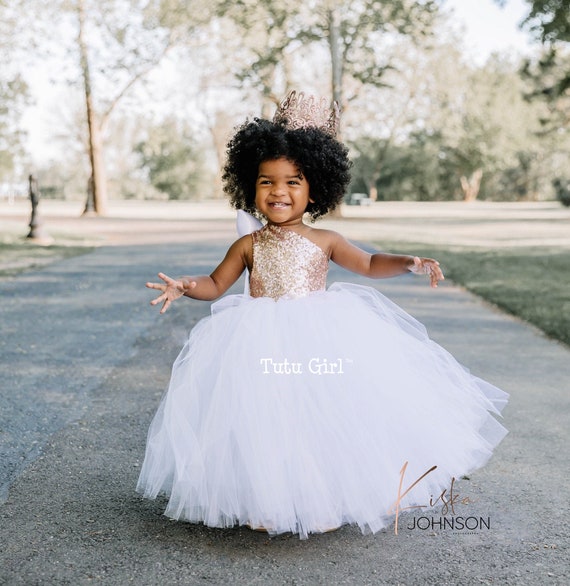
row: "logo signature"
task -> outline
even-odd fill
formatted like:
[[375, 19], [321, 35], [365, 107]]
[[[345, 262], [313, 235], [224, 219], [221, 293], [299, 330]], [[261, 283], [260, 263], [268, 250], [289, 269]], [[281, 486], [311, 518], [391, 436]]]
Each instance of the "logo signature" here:
[[[455, 515], [455, 505], [466, 505], [474, 502], [468, 497], [462, 497], [459, 493], [454, 491], [455, 478], [453, 476], [449, 490], [446, 487], [436, 498], [430, 497], [429, 503], [405, 507], [401, 505], [402, 499], [416, 486], [433, 471], [437, 469], [436, 465], [432, 466], [403, 491], [404, 480], [408, 464], [407, 460], [400, 471], [400, 479], [398, 489], [397, 497], [395, 501], [388, 510], [389, 514], [395, 513], [395, 522], [394, 529], [396, 536], [398, 533], [398, 526], [400, 512], [411, 509], [417, 509], [432, 508], [441, 503], [441, 515]], [[423, 529], [428, 527], [419, 527]]]

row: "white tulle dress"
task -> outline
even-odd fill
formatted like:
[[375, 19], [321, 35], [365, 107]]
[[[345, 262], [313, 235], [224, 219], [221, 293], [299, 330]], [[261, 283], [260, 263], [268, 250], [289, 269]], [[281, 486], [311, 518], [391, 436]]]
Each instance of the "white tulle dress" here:
[[173, 366], [171, 381], [152, 422], [137, 490], [148, 498], [169, 494], [166, 516], [216, 527], [243, 525], [266, 528], [270, 533], [292, 532], [304, 537], [349, 523], [356, 524], [365, 532], [375, 532], [392, 522], [402, 468], [407, 463], [405, 486], [437, 465], [400, 503], [401, 507], [427, 503], [457, 478], [483, 465], [507, 431], [496, 420], [509, 395], [469, 373], [448, 352], [427, 337], [425, 327], [373, 288], [339, 282], [324, 290], [329, 259], [319, 247], [293, 231], [269, 225], [253, 233], [253, 266], [250, 278], [251, 294], [229, 295], [212, 305], [211, 315], [198, 322]]

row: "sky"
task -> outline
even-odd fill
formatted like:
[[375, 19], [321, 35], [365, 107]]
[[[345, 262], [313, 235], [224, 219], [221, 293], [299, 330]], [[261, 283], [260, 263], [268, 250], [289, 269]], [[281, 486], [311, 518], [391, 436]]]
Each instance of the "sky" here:
[[[529, 7], [524, 0], [508, 0], [502, 9], [492, 0], [442, 0], [445, 6], [453, 12], [452, 22], [456, 23], [457, 28], [464, 31], [465, 52], [476, 64], [483, 64], [492, 52], [522, 54], [526, 53], [529, 46], [530, 34], [519, 29], [519, 24], [529, 12]], [[37, 164], [45, 163], [53, 146], [49, 140], [50, 130], [46, 129], [45, 114], [50, 98], [47, 83], [42, 74], [38, 72], [36, 84], [32, 84], [32, 92], [39, 87], [45, 88], [38, 92], [38, 103], [25, 115], [25, 123], [28, 133], [28, 145], [33, 157]], [[42, 94], [46, 94], [42, 100]]]
[[527, 31], [521, 31], [518, 25], [528, 14], [530, 9], [528, 4], [523, 0], [507, 0], [506, 5], [501, 9], [494, 0], [445, 0], [445, 5], [452, 9], [458, 26], [464, 26], [466, 51], [476, 62], [481, 64], [493, 52], [506, 52], [525, 53], [529, 45], [530, 35]]

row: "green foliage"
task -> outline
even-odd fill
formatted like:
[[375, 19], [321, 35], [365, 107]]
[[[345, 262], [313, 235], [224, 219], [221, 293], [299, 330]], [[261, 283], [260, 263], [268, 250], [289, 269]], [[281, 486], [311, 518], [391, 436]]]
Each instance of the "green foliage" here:
[[291, 67], [292, 53], [301, 46], [314, 54], [314, 49], [324, 49], [330, 58], [325, 75], [331, 76], [334, 98], [342, 102], [342, 88], [347, 81], [352, 80], [362, 84], [382, 87], [384, 73], [392, 67], [379, 49], [379, 40], [382, 35], [388, 33], [413, 36], [426, 34], [431, 29], [438, 6], [434, 0], [366, 0], [359, 2], [320, 0], [309, 3], [298, 0], [292, 0], [286, 3], [281, 0], [266, 0], [260, 1], [240, 0], [236, 1], [222, 0], [218, 8], [219, 15], [232, 21], [243, 38], [243, 42], [248, 51], [248, 60], [235, 73], [240, 82], [252, 85], [266, 97], [274, 100], [276, 80], [279, 76], [285, 77], [285, 86], [291, 82], [287, 69]]
[[526, 94], [527, 99], [544, 105], [544, 110], [540, 118], [542, 132], [558, 134], [562, 131], [568, 133], [570, 129], [570, 51], [562, 47], [552, 46], [543, 52], [539, 59], [527, 59], [521, 69], [521, 73], [525, 80], [529, 83], [530, 87]]
[[176, 121], [170, 120], [159, 126], [150, 129], [146, 140], [139, 143], [134, 149], [140, 158], [141, 168], [147, 173], [150, 183], [160, 192], [166, 195], [172, 200], [189, 199], [199, 199], [201, 195], [199, 191], [204, 174], [204, 167], [202, 154], [196, 147], [189, 132], [180, 129]]
[[536, 326], [553, 338], [570, 345], [570, 299], [568, 295], [570, 288], [570, 255], [567, 249], [551, 248], [545, 247], [484, 250], [470, 248], [462, 249], [437, 248], [411, 244], [399, 245], [399, 253], [404, 249], [420, 255], [438, 259], [447, 277], [504, 310]]
[[9, 174], [13, 171], [16, 158], [23, 153], [22, 144], [24, 134], [19, 126], [22, 110], [28, 98], [28, 90], [27, 86], [21, 77], [17, 76], [9, 80], [0, 79], [0, 180]]
[[[570, 165], [570, 49], [557, 43], [545, 49], [537, 60], [528, 59], [521, 68], [521, 75], [528, 85], [526, 92], [526, 99], [539, 108], [538, 115], [540, 126], [537, 132], [542, 138], [543, 143], [547, 144], [550, 152], [549, 157], [552, 167], [551, 177], [555, 178], [568, 177], [568, 169]], [[560, 199], [560, 192], [556, 194]]]
[[0, 2], [0, 181], [13, 173], [17, 158], [24, 154], [22, 145], [24, 133], [21, 129], [21, 117], [29, 98], [28, 87], [15, 62], [15, 57], [22, 48], [21, 31], [18, 6], [16, 2]]
[[485, 199], [497, 201], [520, 201], [537, 199], [537, 194], [549, 194], [551, 190], [548, 184], [551, 171], [545, 160], [544, 154], [532, 149], [514, 152], [516, 158], [513, 164], [503, 167], [499, 167], [492, 173], [485, 176], [482, 188], [481, 199]]
[[570, 42], [570, 0], [526, 0], [532, 9], [522, 25], [527, 27], [533, 32], [537, 34], [543, 43], [547, 43], [559, 41]]
[[[86, 243], [77, 242], [75, 246], [67, 242], [61, 245], [57, 244], [47, 245], [35, 244], [22, 237], [14, 241], [3, 237], [0, 241], [0, 278], [12, 277], [29, 270], [40, 268], [53, 262], [83, 254], [87, 254], [93, 250], [92, 246]], [[65, 236], [60, 239], [65, 241]]]
[[564, 179], [556, 178], [553, 182], [557, 197], [562, 204], [567, 207], [570, 207], [570, 180]]
[[[411, 199], [425, 201], [464, 198], [468, 181], [482, 173], [479, 198], [515, 200], [554, 196], [553, 177], [566, 178], [570, 148], [568, 89], [570, 57], [564, 44], [567, 40], [568, 1], [532, 2], [528, 25], [553, 45], [539, 60], [528, 62], [522, 80], [518, 63], [493, 58], [483, 67], [466, 64], [452, 31], [439, 13], [440, 0], [289, 0], [151, 0], [141, 3], [134, 0], [53, 0], [14, 0], [10, 11], [11, 23], [24, 22], [16, 38], [27, 28], [35, 39], [33, 61], [54, 50], [47, 38], [74, 54], [61, 68], [53, 68], [55, 81], [79, 85], [74, 26], [51, 26], [56, 20], [75, 22], [78, 4], [85, 5], [87, 49], [91, 62], [93, 108], [106, 155], [110, 188], [116, 196], [156, 197], [156, 190], [170, 198], [196, 197], [210, 174], [205, 172], [201, 153], [191, 140], [190, 125], [202, 136], [211, 133], [211, 160], [222, 161], [226, 136], [238, 117], [259, 113], [259, 96], [263, 97], [262, 116], [272, 116], [275, 103], [289, 87], [316, 93], [332, 93], [343, 100], [343, 140], [349, 142], [355, 156], [353, 192], [378, 191], [378, 199]], [[3, 60], [0, 56], [0, 171], [10, 168], [18, 151], [18, 99], [9, 96]], [[73, 196], [85, 191], [87, 157], [73, 158], [69, 154], [84, 147], [84, 116], [58, 126], [58, 131], [69, 136], [62, 182]], [[139, 120], [152, 110], [157, 117], [171, 110], [189, 126], [167, 121], [162, 129], [123, 131], [123, 121]], [[165, 55], [165, 69], [147, 84], [139, 83]], [[0, 37], [0, 49], [10, 48], [12, 41]], [[80, 187], [70, 186], [72, 172], [77, 174]], [[64, 109], [68, 118], [73, 106], [71, 99]], [[6, 4], [0, 3], [0, 17], [6, 14]], [[0, 19], [0, 34], [5, 32], [5, 23]]]
[[337, 2], [332, 9], [330, 2], [319, 2], [317, 12], [322, 16], [314, 22], [312, 30], [315, 39], [327, 39], [332, 52], [334, 55], [333, 16], [338, 20], [338, 53], [341, 61], [339, 65], [343, 74], [348, 78], [365, 85], [380, 87], [385, 85], [384, 75], [393, 66], [378, 49], [381, 45], [381, 38], [387, 34], [415, 37], [432, 33], [434, 19], [438, 9], [437, 4], [430, 0], [422, 2], [402, 0], [367, 0], [362, 2]]
[[[542, 101], [548, 109], [548, 114], [542, 117], [543, 132], [557, 132], [560, 127], [568, 130], [570, 123], [570, 51], [568, 47], [570, 40], [570, 0], [526, 0], [530, 7], [530, 13], [520, 26], [530, 31], [544, 46], [544, 50], [538, 59], [528, 59], [521, 69], [523, 77], [531, 82], [533, 88], [526, 94], [529, 99]], [[498, 4], [504, 4], [506, 0], [498, 0]]]
[[[375, 186], [378, 190], [378, 199], [396, 199], [426, 201], [463, 199], [465, 195], [460, 178], [467, 180], [479, 172], [483, 174], [478, 196], [482, 199], [509, 200], [535, 199], [538, 193], [551, 193], [550, 179], [552, 171], [544, 152], [552, 148], [538, 136], [540, 106], [523, 100], [524, 85], [517, 71], [517, 64], [499, 59], [491, 59], [483, 66], [471, 69], [464, 67], [458, 80], [451, 86], [444, 84], [429, 88], [430, 99], [424, 110], [420, 128], [389, 138], [359, 137], [351, 143], [355, 156], [353, 191], [369, 193]], [[422, 75], [438, 75], [436, 66], [430, 64]], [[412, 82], [426, 88], [427, 83], [418, 82], [417, 75]]]
[[394, 200], [433, 201], [458, 198], [457, 179], [452, 166], [444, 151], [441, 133], [430, 134], [419, 131], [411, 136], [407, 144], [391, 145], [385, 141], [376, 141], [366, 137], [358, 140], [352, 146], [355, 153], [351, 191], [370, 193], [374, 186], [378, 191], [378, 200]]

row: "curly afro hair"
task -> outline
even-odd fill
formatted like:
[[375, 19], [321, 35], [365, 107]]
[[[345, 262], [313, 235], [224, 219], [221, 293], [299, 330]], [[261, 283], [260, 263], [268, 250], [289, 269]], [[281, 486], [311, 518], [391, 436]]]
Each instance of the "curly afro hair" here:
[[267, 120], [255, 118], [239, 127], [227, 147], [227, 159], [222, 178], [225, 192], [229, 195], [232, 206], [259, 216], [255, 206], [255, 196], [259, 165], [266, 160], [285, 158], [293, 163], [309, 183], [310, 195], [314, 202], [309, 204], [307, 210], [313, 221], [331, 211], [340, 204], [350, 181], [350, 171], [351, 163], [348, 157], [348, 149], [333, 137], [315, 128], [308, 128], [289, 130], [285, 126]]

